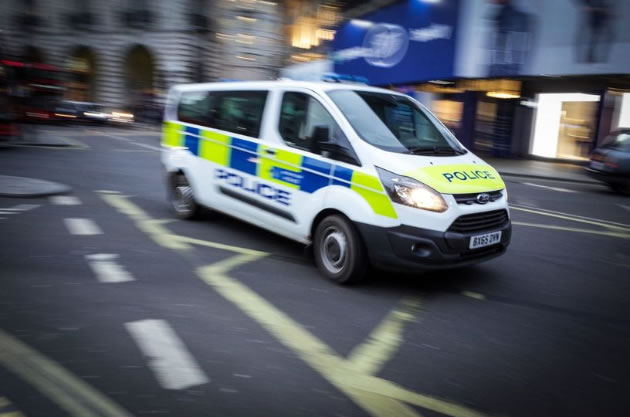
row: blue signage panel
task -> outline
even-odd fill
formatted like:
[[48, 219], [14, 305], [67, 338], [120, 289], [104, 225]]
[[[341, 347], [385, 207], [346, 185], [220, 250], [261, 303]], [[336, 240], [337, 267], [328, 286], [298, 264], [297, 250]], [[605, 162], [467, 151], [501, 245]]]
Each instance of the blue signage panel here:
[[379, 85], [409, 83], [438, 79], [452, 78], [454, 74], [456, 28], [458, 9], [458, 0], [408, 0], [401, 4], [379, 10], [364, 16], [347, 22], [338, 29], [333, 42], [333, 50], [334, 72], [341, 74], [347, 74], [365, 77], [370, 84]]

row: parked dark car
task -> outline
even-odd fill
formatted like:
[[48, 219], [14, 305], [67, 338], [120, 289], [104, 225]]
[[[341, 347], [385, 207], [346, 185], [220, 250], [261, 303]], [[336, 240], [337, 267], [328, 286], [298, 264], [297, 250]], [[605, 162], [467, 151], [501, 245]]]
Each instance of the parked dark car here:
[[628, 129], [622, 129], [612, 132], [606, 139], [602, 145], [593, 151], [587, 171], [589, 175], [608, 184], [612, 188], [616, 191], [624, 193], [630, 193], [630, 128]]

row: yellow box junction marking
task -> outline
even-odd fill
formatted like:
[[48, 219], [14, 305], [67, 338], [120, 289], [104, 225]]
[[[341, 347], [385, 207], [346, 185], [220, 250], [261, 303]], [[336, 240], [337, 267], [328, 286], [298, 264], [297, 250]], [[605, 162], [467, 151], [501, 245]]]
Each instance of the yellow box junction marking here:
[[408, 322], [416, 321], [416, 313], [420, 306], [420, 300], [416, 297], [407, 297], [400, 301], [399, 306], [393, 309], [385, 318], [373, 331], [365, 342], [353, 349], [348, 358], [348, 360], [357, 371], [363, 373], [371, 375], [378, 373], [389, 358], [393, 356], [403, 341], [403, 337], [404, 325]]
[[56, 403], [70, 415], [74, 417], [132, 417], [129, 413], [111, 400], [88, 384], [48, 358], [1, 330], [0, 331], [0, 363], [32, 385], [42, 393]]
[[150, 236], [157, 244], [186, 254], [193, 248], [189, 245], [200, 245], [233, 252], [237, 255], [212, 264], [197, 268], [196, 272], [200, 278], [271, 334], [281, 343], [293, 351], [308, 365], [372, 416], [377, 417], [417, 417], [421, 415], [409, 405], [417, 406], [454, 417], [483, 417], [481, 413], [457, 404], [408, 390], [390, 381], [374, 376], [395, 353], [403, 342], [402, 334], [404, 324], [413, 320], [413, 314], [421, 304], [417, 298], [407, 298], [378, 325], [366, 342], [354, 349], [348, 360], [341, 357], [322, 341], [294, 320], [244, 284], [228, 275], [230, 271], [243, 265], [264, 258], [269, 253], [173, 234], [163, 226], [164, 221], [151, 219], [145, 212], [122, 195], [106, 194], [101, 197], [122, 213], [128, 215], [138, 227]]

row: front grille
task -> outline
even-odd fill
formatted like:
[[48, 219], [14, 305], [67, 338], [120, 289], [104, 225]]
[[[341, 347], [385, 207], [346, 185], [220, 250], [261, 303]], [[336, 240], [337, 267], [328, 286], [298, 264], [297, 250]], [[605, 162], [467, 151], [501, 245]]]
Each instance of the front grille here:
[[[458, 204], [462, 204], [471, 205], [475, 203], [481, 204], [477, 202], [477, 196], [482, 193], [472, 193], [470, 194], [454, 194], [453, 196]], [[497, 191], [487, 192], [489, 196], [489, 202], [493, 202], [501, 198], [503, 194], [502, 190]]]
[[503, 210], [498, 210], [472, 214], [465, 215], [461, 216], [455, 220], [448, 230], [453, 232], [462, 233], [469, 233], [476, 232], [498, 228], [504, 225], [508, 220], [508, 215], [506, 210], [502, 209]]

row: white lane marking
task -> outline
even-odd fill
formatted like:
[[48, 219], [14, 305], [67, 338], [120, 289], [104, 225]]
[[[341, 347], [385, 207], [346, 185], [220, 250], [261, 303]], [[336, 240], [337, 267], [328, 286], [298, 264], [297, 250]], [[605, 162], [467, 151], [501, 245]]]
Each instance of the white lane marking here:
[[564, 188], [554, 187], [538, 184], [526, 182], [522, 184], [524, 184], [525, 185], [542, 188], [560, 192], [576, 193], [579, 191]]
[[461, 294], [467, 297], [473, 298], [479, 300], [485, 300], [486, 296], [482, 294], [477, 292], [471, 291], [462, 291], [462, 293]]
[[81, 218], [65, 218], [64, 222], [69, 232], [74, 235], [94, 235], [103, 233], [99, 226], [93, 221], [89, 219]]
[[518, 204], [510, 204], [510, 208], [516, 210], [554, 217], [561, 218], [574, 221], [594, 224], [605, 227], [610, 227], [626, 229], [630, 229], [630, 224], [619, 223], [601, 219], [583, 216], [562, 212]]
[[157, 147], [155, 146], [138, 143], [129, 141], [128, 143], [141, 147], [155, 151], [161, 151], [162, 149], [161, 147]]
[[205, 375], [181, 340], [167, 322], [161, 320], [149, 319], [125, 323], [127, 329], [131, 336], [138, 345], [143, 354], [149, 358], [148, 365], [154, 373], [161, 386], [166, 389], [182, 389], [210, 382], [209, 378]]
[[133, 145], [149, 149], [156, 151], [160, 151], [163, 149], [160, 147], [158, 147], [141, 143], [136, 142], [123, 137], [107, 134], [104, 133], [103, 136], [118, 140]]
[[0, 215], [7, 215], [18, 214], [17, 212], [13, 211], [4, 210], [0, 210]]
[[61, 196], [51, 196], [49, 199], [52, 204], [59, 205], [80, 205], [81, 203], [80, 199], [78, 197], [72, 196], [63, 196], [59, 195]]
[[116, 283], [134, 281], [135, 279], [125, 268], [114, 260], [119, 256], [114, 254], [90, 254], [92, 255], [85, 255], [89, 265], [99, 281], [103, 283]]
[[626, 206], [626, 205], [619, 204], [619, 208], [620, 207], [628, 211], [630, 211], [630, 206]]
[[10, 208], [0, 208], [0, 211], [27, 211], [41, 206], [38, 204], [19, 204], [21, 205], [14, 206]]

